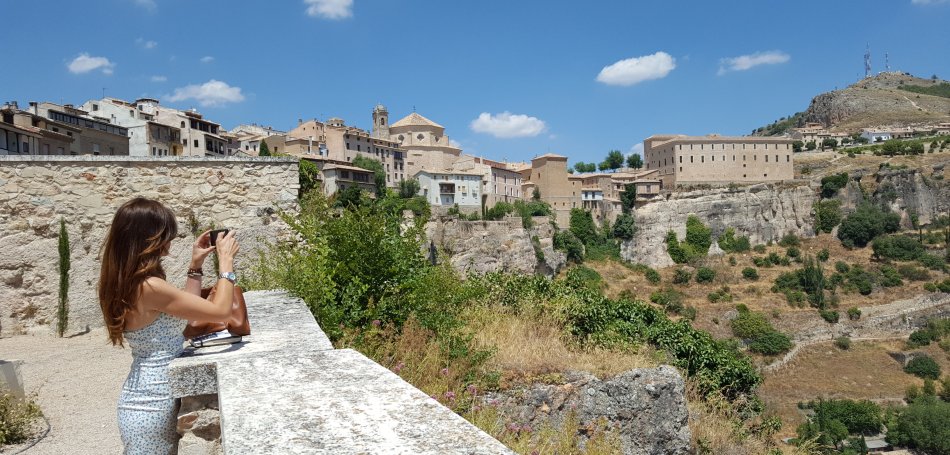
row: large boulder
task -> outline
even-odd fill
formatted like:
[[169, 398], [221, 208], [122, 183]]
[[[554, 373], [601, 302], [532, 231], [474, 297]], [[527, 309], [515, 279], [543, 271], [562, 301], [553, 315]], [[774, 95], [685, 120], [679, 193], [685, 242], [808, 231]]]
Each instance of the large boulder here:
[[600, 380], [588, 373], [574, 372], [566, 374], [564, 384], [536, 384], [521, 390], [511, 391], [488, 397], [498, 405], [504, 418], [511, 424], [538, 427], [547, 421], [559, 426], [571, 412], [575, 413], [579, 430], [577, 435], [584, 441], [589, 435], [589, 429], [603, 422], [619, 435], [624, 455], [650, 455], [685, 454], [689, 452], [690, 438], [684, 380], [675, 368], [665, 365], [657, 368], [633, 369], [608, 380]]

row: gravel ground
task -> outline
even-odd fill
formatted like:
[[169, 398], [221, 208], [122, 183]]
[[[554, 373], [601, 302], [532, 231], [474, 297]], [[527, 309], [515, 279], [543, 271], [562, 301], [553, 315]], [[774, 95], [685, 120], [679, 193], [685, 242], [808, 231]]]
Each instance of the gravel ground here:
[[[27, 393], [37, 392], [39, 404], [51, 427], [49, 434], [34, 446], [22, 453], [26, 455], [55, 454], [121, 454], [122, 449], [116, 418], [116, 406], [121, 386], [130, 369], [131, 357], [129, 350], [111, 347], [105, 329], [97, 329], [87, 334], [66, 338], [43, 335], [23, 335], [0, 339], [0, 360], [23, 360], [20, 370]], [[15, 453], [23, 446], [0, 448], [0, 453]]]

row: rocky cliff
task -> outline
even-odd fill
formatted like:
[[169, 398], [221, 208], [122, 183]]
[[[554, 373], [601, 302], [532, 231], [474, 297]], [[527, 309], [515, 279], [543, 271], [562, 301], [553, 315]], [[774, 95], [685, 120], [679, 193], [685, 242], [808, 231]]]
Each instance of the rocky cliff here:
[[849, 172], [850, 179], [848, 185], [837, 193], [836, 198], [842, 201], [842, 207], [847, 213], [866, 200], [885, 204], [892, 210], [902, 215], [902, 227], [912, 228], [910, 214], [916, 214], [921, 225], [931, 224], [938, 216], [945, 216], [950, 208], [950, 165], [950, 161], [943, 161], [932, 165], [905, 169], [858, 170]]
[[534, 218], [531, 229], [523, 228], [521, 217], [509, 217], [499, 221], [464, 221], [454, 217], [440, 217], [428, 222], [425, 227], [426, 237], [436, 245], [440, 252], [448, 256], [450, 264], [462, 274], [471, 273], [482, 274], [501, 271], [527, 274], [538, 273], [550, 276], [554, 275], [567, 262], [564, 253], [554, 250], [553, 243], [554, 229], [547, 218], [541, 217]]
[[634, 238], [623, 243], [620, 254], [626, 261], [646, 264], [652, 267], [666, 267], [674, 264], [666, 250], [665, 238], [668, 231], [673, 230], [680, 239], [684, 239], [686, 220], [689, 215], [696, 215], [711, 228], [714, 240], [729, 227], [734, 228], [737, 235], [748, 235], [752, 244], [778, 240], [785, 234], [792, 233], [802, 237], [814, 237], [812, 206], [816, 198], [816, 192], [806, 185], [787, 187], [761, 184], [737, 189], [719, 189], [674, 193], [667, 200], [648, 204], [635, 211], [636, 233]]

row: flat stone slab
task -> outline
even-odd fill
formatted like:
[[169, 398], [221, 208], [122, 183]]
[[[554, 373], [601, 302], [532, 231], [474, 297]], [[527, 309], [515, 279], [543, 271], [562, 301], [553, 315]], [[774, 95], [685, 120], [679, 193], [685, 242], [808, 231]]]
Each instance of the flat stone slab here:
[[317, 323], [304, 302], [283, 291], [253, 291], [244, 294], [248, 309], [248, 316], [251, 326], [251, 335], [244, 337], [242, 342], [229, 345], [210, 346], [198, 349], [188, 348], [183, 355], [171, 363], [169, 377], [172, 393], [176, 398], [217, 393], [217, 378], [215, 372], [220, 363], [268, 354], [287, 352], [293, 352], [299, 355], [333, 349], [332, 344]]
[[338, 454], [512, 454], [508, 448], [392, 372], [352, 349], [319, 352], [309, 356], [297, 356], [289, 353], [272, 356], [261, 356], [238, 363], [230, 362], [218, 369], [220, 387], [219, 400], [222, 417], [222, 441], [226, 453], [287, 454], [321, 453]]
[[502, 454], [514, 454], [507, 447], [396, 375], [358, 352], [350, 349], [335, 350], [303, 301], [283, 291], [257, 291], [245, 293], [252, 333], [242, 343], [188, 350], [170, 365], [170, 383], [173, 394], [178, 397], [217, 393], [220, 408], [222, 443], [225, 454]]

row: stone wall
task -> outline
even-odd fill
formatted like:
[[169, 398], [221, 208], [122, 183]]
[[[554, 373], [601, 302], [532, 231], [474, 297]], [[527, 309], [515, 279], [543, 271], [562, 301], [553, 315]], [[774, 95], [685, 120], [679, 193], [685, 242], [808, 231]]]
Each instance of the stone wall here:
[[[471, 273], [481, 274], [501, 271], [526, 274], [539, 273], [552, 276], [565, 264], [566, 260], [564, 253], [554, 250], [553, 245], [554, 230], [547, 217], [535, 217], [530, 230], [523, 227], [521, 218], [512, 216], [499, 221], [464, 221], [454, 217], [437, 217], [425, 224], [426, 238], [434, 243], [441, 253], [445, 253], [451, 265], [462, 274]], [[537, 247], [544, 256], [544, 261], [539, 261], [533, 237], [537, 237]]]
[[684, 239], [687, 216], [696, 215], [711, 229], [714, 240], [729, 227], [735, 228], [736, 235], [748, 235], [752, 244], [765, 243], [770, 240], [777, 241], [785, 234], [792, 233], [802, 237], [814, 237], [814, 221], [811, 208], [817, 197], [816, 192], [806, 185], [788, 187], [761, 184], [737, 189], [716, 189], [674, 193], [667, 200], [646, 204], [635, 211], [636, 234], [633, 239], [623, 243], [621, 250], [622, 259], [635, 263], [643, 263], [652, 267], [664, 267], [673, 265], [664, 241], [668, 231], [674, 231], [680, 240]]
[[242, 260], [250, 258], [261, 241], [282, 234], [284, 226], [277, 216], [277, 210], [295, 211], [297, 207], [298, 172], [296, 160], [281, 158], [215, 158], [181, 157], [175, 158], [74, 156], [0, 157], [0, 335], [4, 336], [29, 330], [55, 330], [59, 280], [58, 261], [59, 220], [65, 220], [70, 240], [71, 264], [69, 296], [69, 334], [103, 324], [96, 294], [100, 265], [98, 255], [105, 235], [118, 206], [137, 195], [159, 200], [176, 212], [179, 224], [179, 236], [164, 264], [170, 282], [184, 284], [192, 240], [192, 226], [204, 227], [211, 225], [237, 229], [242, 248], [236, 267], [240, 275]]

